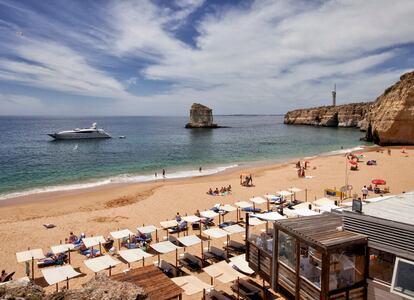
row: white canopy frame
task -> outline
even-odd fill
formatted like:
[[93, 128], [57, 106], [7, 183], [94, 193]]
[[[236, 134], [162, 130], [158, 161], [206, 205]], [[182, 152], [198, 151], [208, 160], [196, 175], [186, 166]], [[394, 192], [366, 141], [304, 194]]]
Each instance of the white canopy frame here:
[[36, 260], [45, 258], [44, 254], [42, 249], [38, 248], [39, 249], [32, 249], [28, 248], [28, 250], [16, 253], [16, 257], [18, 262], [24, 262], [31, 261], [32, 280], [34, 280], [34, 261], [36, 258]]
[[111, 276], [111, 269], [122, 262], [116, 260], [110, 256], [109, 255], [105, 255], [103, 256], [102, 256], [90, 259], [84, 261], [84, 264], [92, 271], [96, 274], [100, 271], [107, 269], [109, 270], [109, 276]]
[[173, 244], [172, 242], [168, 241], [163, 241], [149, 246], [157, 252], [158, 262], [159, 264], [160, 262], [160, 255], [163, 254], [169, 253], [175, 251], [175, 267], [178, 268], [178, 249], [182, 248]]
[[58, 283], [63, 282], [61, 281], [66, 281], [66, 288], [69, 289], [69, 281], [70, 279], [78, 276], [82, 274], [74, 270], [74, 268], [70, 265], [64, 265], [66, 266], [62, 266], [51, 268], [49, 268], [41, 270], [42, 273], [44, 278], [49, 285], [56, 285], [56, 291], [58, 291]]
[[158, 238], [158, 228], [156, 226], [152, 225], [147, 225], [146, 227], [143, 223], [143, 226], [139, 227], [137, 227], [137, 231], [140, 233], [145, 234], [153, 234], [151, 233], [155, 232], [155, 240], [158, 244], [159, 239]]
[[68, 259], [69, 265], [71, 262], [71, 254], [70, 252], [75, 249], [75, 246], [76, 245], [68, 243], [70, 244], [62, 244], [54, 246], [51, 246], [51, 249], [54, 254], [58, 254], [68, 252]]
[[142, 250], [142, 249], [136, 248], [138, 249], [132, 249], [122, 250], [118, 251], [118, 253], [122, 259], [123, 259], [127, 262], [128, 268], [130, 268], [130, 264], [134, 262], [136, 262], [142, 260], [142, 266], [145, 266], [145, 259], [148, 258], [153, 257], [153, 255]]
[[119, 230], [118, 228], [118, 231], [110, 232], [110, 234], [114, 239], [118, 240], [118, 250], [121, 250], [121, 240], [125, 238], [131, 239], [130, 238], [133, 234], [133, 232], [128, 229]]

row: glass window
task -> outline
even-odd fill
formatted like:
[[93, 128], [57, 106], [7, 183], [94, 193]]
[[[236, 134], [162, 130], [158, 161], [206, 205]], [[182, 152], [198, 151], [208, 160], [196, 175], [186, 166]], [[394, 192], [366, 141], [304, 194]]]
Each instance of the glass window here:
[[394, 265], [395, 259], [395, 255], [390, 253], [375, 249], [370, 248], [369, 252], [370, 256], [369, 267], [369, 277], [378, 280], [386, 282], [391, 284]]
[[398, 294], [406, 298], [414, 299], [414, 280], [413, 276], [414, 272], [414, 262], [401, 258], [397, 258], [396, 260], [391, 287], [391, 292]]
[[279, 261], [285, 264], [294, 270], [295, 270], [296, 266], [296, 258], [295, 251], [296, 241], [294, 237], [288, 235], [281, 231], [279, 231], [279, 235], [278, 252]]
[[250, 233], [249, 236], [248, 240], [259, 248], [259, 249], [264, 250], [271, 253], [273, 250], [273, 238], [272, 236], [267, 234], [264, 232], [263, 232], [259, 234], [254, 233]]
[[302, 243], [301, 245], [300, 258], [300, 276], [305, 278], [313, 284], [319, 288], [320, 288], [321, 282], [322, 257], [322, 254], [317, 250]]
[[347, 248], [342, 248], [336, 253], [331, 254], [330, 259], [329, 289], [333, 290], [350, 286], [354, 285], [356, 283], [364, 280], [365, 258], [365, 245], [355, 245]]

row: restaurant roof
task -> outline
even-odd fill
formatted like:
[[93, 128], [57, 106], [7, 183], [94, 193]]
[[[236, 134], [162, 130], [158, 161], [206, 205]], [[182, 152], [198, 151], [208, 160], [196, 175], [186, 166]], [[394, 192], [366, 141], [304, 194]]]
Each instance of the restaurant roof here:
[[[363, 204], [361, 216], [368, 216], [411, 225], [414, 225], [414, 191], [402, 194], [390, 197], [386, 197], [382, 200], [376, 201], [371, 203]], [[343, 211], [352, 212], [352, 207], [343, 209], [345, 210]]]
[[325, 213], [320, 215], [275, 221], [275, 226], [276, 226], [290, 234], [312, 245], [326, 250], [345, 244], [368, 239], [367, 236], [346, 230], [342, 230], [342, 220], [341, 216], [329, 213]]
[[170, 299], [177, 297], [184, 291], [161, 271], [156, 267], [151, 265], [134, 269], [133, 269], [125, 273], [122, 273], [111, 276], [111, 279], [126, 282], [130, 282], [135, 284], [141, 287], [146, 291], [148, 295], [148, 299], [155, 299], [159, 300]]

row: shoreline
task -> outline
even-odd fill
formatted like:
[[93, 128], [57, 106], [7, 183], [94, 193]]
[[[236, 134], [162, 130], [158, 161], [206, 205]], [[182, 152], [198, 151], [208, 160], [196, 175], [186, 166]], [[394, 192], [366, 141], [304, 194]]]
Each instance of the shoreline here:
[[[369, 146], [363, 145], [324, 152], [309, 156], [301, 157], [293, 157], [275, 158], [263, 160], [232, 162], [223, 165], [213, 164], [206, 165], [201, 174], [196, 170], [183, 169], [179, 168], [175, 169], [164, 178], [155, 178], [154, 175], [136, 174], [125, 174], [97, 179], [94, 181], [83, 183], [77, 182], [65, 184], [60, 184], [7, 193], [0, 195], [0, 207], [29, 202], [45, 200], [51, 199], [59, 195], [75, 195], [96, 190], [104, 190], [110, 188], [125, 187], [140, 184], [147, 184], [163, 183], [173, 181], [207, 177], [234, 172], [244, 169], [255, 169], [271, 165], [285, 164], [294, 161], [319, 157], [338, 155], [356, 151], [366, 151], [366, 149], [380, 147], [375, 145]], [[190, 175], [184, 175], [185, 173]]]
[[[292, 187], [298, 187], [303, 191], [296, 194], [298, 200], [311, 202], [315, 199], [324, 197], [324, 189], [343, 186], [346, 172], [349, 177], [349, 182], [354, 188], [352, 193], [361, 194], [361, 188], [375, 179], [385, 179], [392, 195], [414, 190], [414, 175], [411, 171], [411, 167], [414, 163], [414, 146], [405, 148], [407, 153], [401, 153], [401, 147], [391, 147], [393, 155], [388, 155], [385, 147], [374, 146], [361, 150], [365, 157], [358, 171], [345, 171], [346, 157], [342, 154], [315, 157], [308, 159], [310, 163], [307, 174], [311, 178], [298, 178], [295, 166], [296, 159], [286, 160], [280, 163], [269, 163], [249, 167], [243, 166], [210, 176], [166, 180], [162, 182], [142, 183], [103, 187], [66, 193], [56, 193], [52, 195], [39, 194], [37, 199], [4, 205], [0, 205], [0, 235], [7, 243], [0, 244], [0, 264], [4, 269], [16, 272], [16, 278], [23, 277], [25, 273], [24, 264], [16, 264], [15, 253], [29, 248], [33, 249], [40, 248], [46, 253], [52, 245], [57, 245], [64, 241], [71, 231], [78, 235], [83, 232], [90, 236], [107, 235], [114, 230], [129, 229], [135, 232], [137, 226], [150, 225], [159, 226], [159, 221], [172, 219], [178, 211], [181, 215], [192, 215], [197, 210], [207, 210], [218, 203], [234, 205], [236, 201], [248, 201], [252, 197], [270, 194]], [[79, 287], [94, 275], [84, 266], [84, 257], [74, 253], [71, 264], [87, 275], [71, 280], [71, 287]], [[225, 196], [211, 196], [206, 194], [208, 188], [227, 186], [232, 185], [232, 192]], [[253, 187], [244, 187], [239, 184], [240, 172], [253, 173]], [[121, 264], [112, 270], [114, 274], [121, 273], [125, 266]], [[367, 166], [365, 162], [372, 159], [377, 160], [377, 166]], [[226, 216], [227, 220], [236, 220], [236, 211]], [[55, 224], [55, 228], [45, 229], [43, 225], [48, 223]], [[42, 277], [40, 270], [36, 268], [35, 275], [37, 279]], [[173, 261], [175, 254], [166, 255], [167, 261]], [[159, 231], [161, 239], [166, 232]], [[370, 193], [369, 197], [377, 197], [378, 195]], [[50, 287], [46, 290], [51, 291], [55, 287]], [[262, 205], [261, 209], [266, 209], [266, 205]], [[222, 241], [213, 241], [219, 245]], [[155, 258], [146, 263], [151, 264]], [[199, 248], [188, 250], [195, 251]]]

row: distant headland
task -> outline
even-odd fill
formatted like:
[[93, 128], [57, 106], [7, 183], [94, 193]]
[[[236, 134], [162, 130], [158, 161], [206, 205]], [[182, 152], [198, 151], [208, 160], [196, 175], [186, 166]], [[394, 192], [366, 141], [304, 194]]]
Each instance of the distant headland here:
[[409, 72], [401, 76], [399, 81], [386, 89], [382, 95], [372, 102], [346, 104], [337, 106], [336, 103], [336, 90], [332, 93], [333, 99], [333, 105], [290, 111], [285, 114], [284, 120], [284, 124], [322, 126], [329, 127], [354, 127], [366, 132], [364, 140], [372, 142], [379, 145], [414, 145], [414, 72]]

